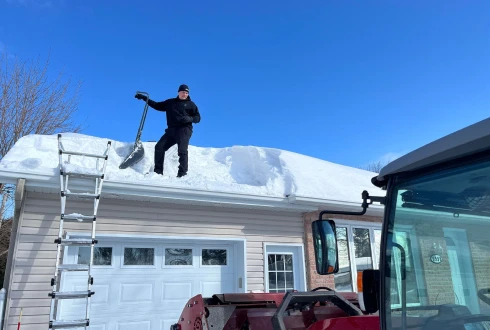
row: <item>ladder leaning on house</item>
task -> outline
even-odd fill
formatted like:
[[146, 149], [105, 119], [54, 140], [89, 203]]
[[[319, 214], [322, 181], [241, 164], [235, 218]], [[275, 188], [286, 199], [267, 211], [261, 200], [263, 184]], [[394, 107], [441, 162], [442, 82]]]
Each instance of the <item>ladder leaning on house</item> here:
[[[57, 245], [57, 252], [54, 276], [51, 281], [52, 291], [48, 294], [51, 298], [51, 304], [49, 326], [50, 329], [72, 328], [85, 328], [89, 326], [90, 320], [90, 298], [94, 293], [91, 289], [93, 282], [93, 278], [91, 272], [91, 267], [93, 263], [94, 247], [97, 242], [95, 236], [97, 212], [98, 208], [107, 164], [108, 156], [112, 141], [108, 141], [104, 154], [99, 155], [65, 150], [61, 141], [62, 135], [58, 133], [58, 141], [59, 157], [61, 209], [58, 238], [54, 241]], [[69, 320], [58, 319], [57, 314], [57, 310], [59, 310], [59, 300], [74, 299], [79, 299], [86, 298], [85, 319]], [[76, 272], [85, 270], [88, 274], [87, 283], [87, 290], [81, 291], [58, 291], [60, 287], [59, 279], [64, 272]], [[61, 264], [62, 250], [67, 246], [90, 246], [90, 258], [88, 264]], [[91, 238], [66, 238], [63, 232], [63, 226], [64, 222], [79, 222], [92, 224]], [[66, 206], [66, 199], [72, 197], [94, 201], [93, 210], [93, 214], [89, 215], [84, 215], [77, 213], [65, 214]], [[68, 188], [68, 178], [75, 177], [91, 180], [95, 185], [93, 192], [71, 192]], [[70, 163], [71, 156], [79, 156], [95, 159], [95, 168], [90, 170], [85, 168], [81, 170], [75, 165]], [[63, 156], [68, 154], [68, 162], [64, 162]], [[104, 159], [101, 168], [99, 168], [99, 160]]]

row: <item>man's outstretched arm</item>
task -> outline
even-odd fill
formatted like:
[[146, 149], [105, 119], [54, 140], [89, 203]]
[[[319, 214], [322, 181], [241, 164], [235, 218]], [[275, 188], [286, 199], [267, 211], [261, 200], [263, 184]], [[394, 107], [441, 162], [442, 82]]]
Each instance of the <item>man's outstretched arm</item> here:
[[[158, 102], [156, 102], [150, 99], [148, 99], [148, 105], [154, 109], [158, 111], [166, 111], [168, 106], [170, 102], [170, 99], [168, 99], [164, 101]], [[144, 95], [140, 94], [136, 94], [135, 97], [136, 98], [140, 100], [142, 100], [146, 102], [147, 97]]]

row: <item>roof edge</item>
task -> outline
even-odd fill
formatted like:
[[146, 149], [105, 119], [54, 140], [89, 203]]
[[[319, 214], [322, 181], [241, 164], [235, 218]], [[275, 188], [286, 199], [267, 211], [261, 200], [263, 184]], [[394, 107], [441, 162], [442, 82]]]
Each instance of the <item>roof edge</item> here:
[[[344, 201], [323, 199], [303, 196], [293, 194], [282, 197], [228, 192], [212, 191], [200, 189], [192, 189], [181, 187], [173, 187], [130, 182], [104, 180], [103, 198], [135, 200], [147, 199], [152, 200], [163, 200], [170, 203], [183, 204], [187, 203], [225, 207], [241, 207], [261, 209], [276, 209], [280, 211], [311, 212], [326, 208], [357, 211], [361, 209], [361, 199], [359, 203]], [[26, 179], [26, 188], [46, 188], [54, 192], [59, 190], [59, 176], [39, 173], [30, 173], [8, 170], [0, 170], [0, 180], [7, 183], [15, 184], [19, 178]], [[71, 179], [72, 186], [81, 189], [91, 189], [93, 185], [87, 185], [87, 180]], [[371, 204], [367, 211], [373, 215], [381, 215], [384, 207]]]

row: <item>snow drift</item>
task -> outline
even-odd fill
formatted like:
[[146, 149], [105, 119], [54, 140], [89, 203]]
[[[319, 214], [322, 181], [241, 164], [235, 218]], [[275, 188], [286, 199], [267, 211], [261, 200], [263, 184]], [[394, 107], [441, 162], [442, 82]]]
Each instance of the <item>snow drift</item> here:
[[[163, 176], [153, 173], [154, 142], [143, 142], [145, 150], [145, 158], [133, 167], [122, 170], [118, 166], [132, 150], [134, 144], [111, 140], [112, 144], [106, 172], [106, 180], [116, 182], [143, 182], [147, 184], [224, 192], [231, 192], [279, 197], [291, 194], [304, 197], [352, 202], [360, 202], [362, 190], [379, 193], [379, 189], [373, 186], [370, 181], [375, 173], [334, 163], [279, 149], [250, 146], [236, 146], [225, 148], [205, 148], [189, 145], [189, 174], [182, 178], [176, 178], [178, 167], [177, 145], [166, 152]], [[58, 175], [59, 163], [57, 135], [29, 135], [20, 139], [0, 162], [0, 171], [6, 170], [24, 173]], [[97, 154], [102, 154], [105, 150], [108, 139], [73, 133], [64, 133], [62, 139], [65, 149]], [[95, 163], [95, 159], [72, 156], [70, 167], [92, 169]]]

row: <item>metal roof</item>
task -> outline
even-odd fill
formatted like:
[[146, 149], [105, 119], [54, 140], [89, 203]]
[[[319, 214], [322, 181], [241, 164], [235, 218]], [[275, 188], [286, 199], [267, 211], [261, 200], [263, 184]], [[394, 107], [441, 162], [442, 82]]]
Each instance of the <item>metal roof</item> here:
[[383, 186], [390, 175], [398, 173], [417, 170], [424, 167], [434, 165], [474, 153], [490, 149], [490, 117], [481, 121], [466, 127], [423, 146], [395, 160], [384, 167], [377, 176], [372, 179], [372, 183], [378, 186]]

